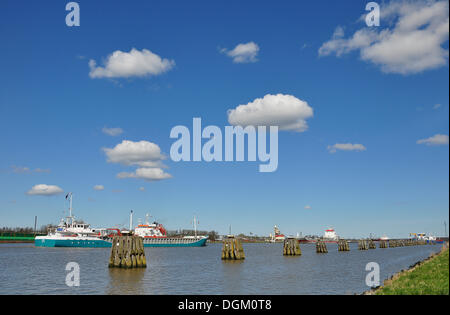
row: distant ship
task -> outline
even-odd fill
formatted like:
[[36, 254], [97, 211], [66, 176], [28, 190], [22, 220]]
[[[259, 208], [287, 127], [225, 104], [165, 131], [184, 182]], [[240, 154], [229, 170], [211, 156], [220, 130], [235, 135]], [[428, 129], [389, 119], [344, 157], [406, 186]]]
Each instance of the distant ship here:
[[281, 234], [281, 233], [278, 227], [275, 224], [274, 229], [274, 235], [270, 234], [270, 241], [273, 242], [281, 242], [285, 240], [286, 238], [284, 234]]
[[326, 229], [323, 237], [323, 241], [327, 243], [336, 243], [339, 241], [339, 237], [333, 228]]
[[424, 241], [427, 243], [443, 244], [443, 239], [439, 239], [434, 236], [430, 234], [427, 235], [426, 233], [409, 233], [411, 234], [409, 235], [414, 237], [412, 238], [420, 241]]
[[74, 216], [72, 214], [72, 193], [68, 193], [65, 198], [69, 200], [69, 216], [61, 220], [57, 227], [49, 230], [47, 236], [36, 236], [35, 241], [35, 246], [40, 247], [95, 247], [93, 248], [102, 247], [111, 247], [111, 243], [102, 238], [102, 234], [108, 230], [104, 229], [92, 229], [89, 224], [82, 222], [76, 221]]
[[322, 238], [316, 238], [302, 237], [298, 238], [298, 242], [301, 243], [315, 243], [319, 240], [321, 240], [325, 242], [326, 243], [337, 243], [339, 240], [339, 236], [338, 236], [333, 228], [329, 228], [327, 229], [326, 229], [324, 234]]
[[[132, 234], [132, 212], [130, 216], [130, 231], [126, 231], [112, 228], [107, 229], [103, 228], [99, 229], [92, 229], [89, 224], [76, 221], [72, 213], [72, 192], [65, 196], [70, 201], [69, 212], [69, 216], [62, 220], [55, 229], [51, 229], [46, 236], [36, 236], [35, 241], [35, 246], [40, 247], [87, 247], [98, 248], [111, 247], [114, 236], [128, 235]], [[144, 247], [192, 247], [205, 246], [208, 236], [180, 237], [168, 237], [166, 231], [162, 225], [155, 222], [151, 224], [147, 221], [146, 224], [140, 224], [134, 229], [134, 234], [143, 238]]]
[[176, 237], [167, 237], [167, 233], [163, 225], [156, 222], [149, 223], [147, 214], [146, 224], [139, 224], [134, 230], [134, 235], [139, 236], [143, 238], [143, 242], [145, 247], [176, 247], [205, 246], [208, 236], [198, 236], [196, 230], [196, 219], [194, 216], [194, 228], [195, 234], [194, 236]]

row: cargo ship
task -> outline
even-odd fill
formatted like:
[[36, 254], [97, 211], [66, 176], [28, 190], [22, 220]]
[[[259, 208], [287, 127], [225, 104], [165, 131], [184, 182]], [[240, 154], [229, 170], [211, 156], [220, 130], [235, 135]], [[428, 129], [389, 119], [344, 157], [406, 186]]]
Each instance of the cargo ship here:
[[326, 243], [336, 243], [339, 241], [339, 237], [333, 228], [330, 228], [326, 229], [322, 238], [312, 238], [304, 237], [298, 238], [298, 242], [301, 243], [315, 243], [319, 240], [320, 240]]
[[130, 216], [130, 230], [126, 231], [112, 228], [103, 228], [97, 229], [91, 228], [89, 224], [82, 222], [78, 222], [72, 214], [72, 193], [68, 193], [65, 198], [69, 200], [69, 216], [61, 220], [56, 228], [49, 230], [48, 234], [44, 236], [37, 236], [34, 240], [35, 246], [40, 247], [73, 247], [104, 248], [111, 247], [113, 238], [115, 236], [129, 235], [133, 234], [143, 238], [144, 247], [192, 247], [205, 246], [208, 236], [182, 237], [168, 237], [166, 231], [162, 225], [155, 222], [151, 224], [139, 224], [132, 232], [132, 213]]
[[275, 224], [274, 229], [274, 235], [270, 234], [270, 242], [283, 242], [286, 238], [287, 237], [283, 234], [281, 234], [280, 230]]

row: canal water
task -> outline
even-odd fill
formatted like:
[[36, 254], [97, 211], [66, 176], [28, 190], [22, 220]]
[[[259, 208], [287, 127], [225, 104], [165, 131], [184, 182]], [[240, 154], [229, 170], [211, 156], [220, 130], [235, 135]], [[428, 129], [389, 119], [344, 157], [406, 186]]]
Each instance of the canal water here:
[[[316, 254], [314, 244], [301, 244], [302, 257], [286, 257], [282, 255], [282, 244], [243, 244], [246, 257], [243, 261], [221, 261], [221, 244], [210, 244], [206, 247], [190, 248], [145, 248], [148, 268], [129, 270], [108, 268], [110, 249], [62, 248], [37, 248], [32, 244], [0, 244], [0, 294], [201, 294], [276, 294], [358, 294], [368, 289], [365, 279], [370, 271], [366, 271], [366, 265], [371, 262], [379, 263], [381, 281], [440, 250], [441, 245], [428, 245], [359, 251], [356, 244], [350, 244], [351, 252], [337, 252], [337, 244], [327, 244], [329, 253], [325, 254]], [[80, 287], [70, 287], [66, 285], [66, 265], [70, 262], [76, 262], [80, 268]]]

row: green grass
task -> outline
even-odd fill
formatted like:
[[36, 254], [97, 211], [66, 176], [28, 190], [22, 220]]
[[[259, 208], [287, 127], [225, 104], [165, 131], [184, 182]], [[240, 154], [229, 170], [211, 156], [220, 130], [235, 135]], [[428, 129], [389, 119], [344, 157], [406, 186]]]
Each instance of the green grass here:
[[449, 251], [448, 249], [417, 267], [410, 272], [404, 272], [397, 278], [393, 280], [385, 286], [376, 291], [376, 295], [449, 295]]

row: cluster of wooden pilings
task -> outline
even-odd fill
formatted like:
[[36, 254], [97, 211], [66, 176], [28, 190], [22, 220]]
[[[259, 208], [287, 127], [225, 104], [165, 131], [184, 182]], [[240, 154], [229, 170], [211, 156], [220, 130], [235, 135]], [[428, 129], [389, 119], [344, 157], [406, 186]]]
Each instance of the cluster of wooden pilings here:
[[350, 249], [348, 241], [344, 240], [339, 240], [338, 243], [338, 251], [350, 251]]
[[321, 240], [318, 240], [316, 243], [316, 252], [319, 253], [328, 253], [327, 247], [325, 242]]
[[111, 253], [109, 261], [109, 268], [146, 268], [146, 260], [144, 248], [143, 244], [143, 240], [141, 237], [133, 236], [115, 236], [112, 242]]
[[369, 249], [376, 249], [376, 245], [374, 241], [373, 240], [369, 240]]
[[235, 238], [228, 238], [223, 240], [222, 254], [221, 258], [223, 259], [221, 260], [244, 260], [245, 258], [245, 254], [240, 240]]
[[289, 238], [284, 240], [283, 249], [283, 255], [288, 256], [299, 256], [301, 255], [301, 251], [300, 246], [297, 240], [293, 238]]
[[[425, 245], [428, 243], [424, 240], [409, 239], [407, 240], [389, 240], [389, 247], [397, 247], [412, 246]], [[430, 243], [431, 245], [431, 242]]]
[[369, 248], [368, 242], [365, 240], [359, 240], [358, 243], [358, 250], [368, 250]]
[[410, 239], [405, 242], [405, 246], [412, 246], [423, 245], [427, 242], [424, 241], [421, 241], [412, 239]]
[[387, 248], [388, 246], [388, 241], [386, 240], [381, 240], [379, 243], [379, 248]]
[[404, 242], [401, 240], [389, 240], [389, 247], [392, 248], [400, 247], [404, 246]]

